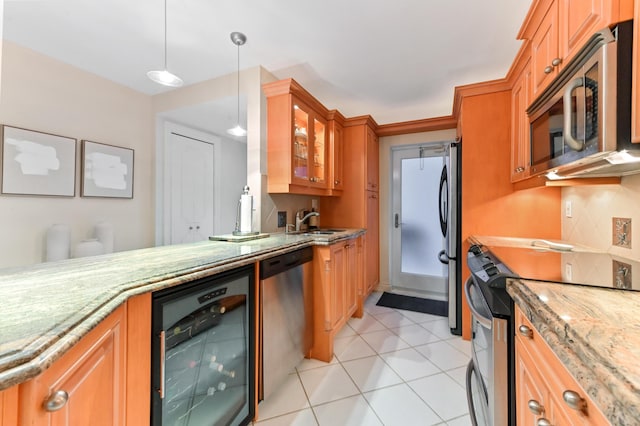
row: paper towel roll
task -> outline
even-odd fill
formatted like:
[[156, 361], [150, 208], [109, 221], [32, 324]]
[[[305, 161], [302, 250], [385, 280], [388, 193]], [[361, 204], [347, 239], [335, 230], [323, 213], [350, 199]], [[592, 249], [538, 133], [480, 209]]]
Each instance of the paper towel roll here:
[[46, 261], [54, 261], [68, 259], [70, 255], [70, 229], [68, 225], [62, 224], [54, 224], [47, 230], [46, 239]]
[[251, 195], [246, 194], [242, 194], [240, 200], [240, 232], [244, 233], [248, 233], [252, 232], [252, 212], [253, 208], [252, 204], [253, 198]]
[[106, 222], [99, 222], [95, 227], [95, 236], [98, 240], [103, 246], [103, 253], [112, 253], [114, 248], [114, 232], [113, 227], [110, 223]]

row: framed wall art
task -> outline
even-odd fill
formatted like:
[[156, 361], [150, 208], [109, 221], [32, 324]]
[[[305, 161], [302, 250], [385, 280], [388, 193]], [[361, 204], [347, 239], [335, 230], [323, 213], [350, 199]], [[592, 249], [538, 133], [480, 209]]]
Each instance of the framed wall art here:
[[133, 198], [134, 150], [90, 141], [82, 140], [82, 197]]
[[3, 125], [1, 129], [2, 133], [2, 178], [1, 193], [6, 194], [56, 196], [75, 197], [76, 155], [76, 139], [25, 129]]

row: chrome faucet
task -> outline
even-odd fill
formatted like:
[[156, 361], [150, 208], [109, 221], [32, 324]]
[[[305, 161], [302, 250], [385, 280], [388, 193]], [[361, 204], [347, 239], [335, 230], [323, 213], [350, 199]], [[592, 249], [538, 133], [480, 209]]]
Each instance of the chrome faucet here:
[[317, 212], [311, 212], [306, 215], [303, 218], [302, 215], [305, 211], [302, 209], [298, 211], [297, 210], [296, 217], [295, 230], [300, 232], [301, 225], [312, 216], [319, 216], [321, 215]]

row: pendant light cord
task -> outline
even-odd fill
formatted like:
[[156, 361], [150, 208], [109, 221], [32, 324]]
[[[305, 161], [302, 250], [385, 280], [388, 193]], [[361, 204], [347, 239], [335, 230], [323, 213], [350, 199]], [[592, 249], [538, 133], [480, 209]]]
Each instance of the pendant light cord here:
[[239, 127], [240, 123], [240, 116], [239, 118], [240, 110], [239, 90], [240, 82], [240, 44], [237, 44], [237, 124]]
[[167, 0], [164, 0], [164, 69], [167, 70]]

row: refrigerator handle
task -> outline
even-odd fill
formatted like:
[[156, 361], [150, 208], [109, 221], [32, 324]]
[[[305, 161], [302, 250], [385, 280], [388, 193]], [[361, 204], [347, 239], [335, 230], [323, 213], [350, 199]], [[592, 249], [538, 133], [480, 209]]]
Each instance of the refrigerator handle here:
[[399, 226], [399, 215], [397, 212], [395, 215], [394, 224], [395, 228], [398, 228]]

